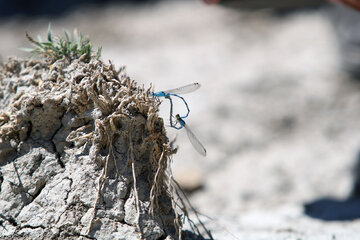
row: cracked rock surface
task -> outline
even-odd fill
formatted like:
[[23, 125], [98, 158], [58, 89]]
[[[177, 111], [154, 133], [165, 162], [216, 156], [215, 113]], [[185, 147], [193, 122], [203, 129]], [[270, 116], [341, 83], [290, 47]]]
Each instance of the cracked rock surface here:
[[[167, 159], [171, 152], [161, 118], [157, 116], [158, 105], [150, 96], [150, 91], [139, 87], [124, 73], [123, 68], [118, 71], [113, 66], [94, 59], [88, 64], [79, 59], [70, 62], [63, 59], [49, 65], [41, 61], [11, 59], [0, 67], [0, 235], [0, 239], [155, 239], [173, 238], [176, 232], [173, 221], [177, 218], [172, 207], [171, 198], [166, 190], [166, 177], [164, 172], [167, 167]], [[158, 168], [162, 169], [156, 179], [155, 174]], [[151, 204], [156, 207], [151, 210], [153, 214], [149, 214]], [[157, 186], [150, 194], [150, 188], [155, 185]]]

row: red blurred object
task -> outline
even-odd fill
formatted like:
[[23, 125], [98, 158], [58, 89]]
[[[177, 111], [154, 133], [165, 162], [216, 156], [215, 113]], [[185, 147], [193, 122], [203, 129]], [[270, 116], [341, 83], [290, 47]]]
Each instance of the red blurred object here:
[[264, 9], [268, 8], [273, 9], [293, 9], [297, 8], [306, 7], [318, 6], [322, 4], [328, 0], [202, 0], [204, 3], [212, 5], [214, 4], [218, 4], [223, 6], [232, 8], [237, 9]]
[[330, 0], [333, 2], [338, 3], [342, 3], [351, 7], [359, 11], [360, 11], [360, 0]]
[[[337, 3], [341, 3], [351, 7], [356, 10], [360, 11], [360, 0], [329, 0], [332, 2]], [[215, 4], [220, 2], [223, 3], [224, 1], [224, 3], [228, 0], [203, 0], [205, 3], [210, 4]]]

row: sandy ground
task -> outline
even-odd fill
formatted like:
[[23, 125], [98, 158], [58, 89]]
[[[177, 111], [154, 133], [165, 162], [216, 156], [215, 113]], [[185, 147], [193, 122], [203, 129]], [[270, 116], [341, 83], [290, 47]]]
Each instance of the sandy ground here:
[[[359, 149], [360, 139], [360, 83], [346, 78], [341, 70], [336, 38], [326, 9], [296, 12], [278, 17], [269, 11], [245, 12], [207, 6], [195, 1], [170, 1], [142, 7], [128, 7], [112, 5], [102, 8], [84, 8], [55, 19], [42, 18], [32, 19], [15, 18], [0, 21], [0, 54], [3, 61], [8, 56], [25, 56], [16, 47], [28, 46], [24, 37], [25, 30], [34, 36], [45, 33], [50, 19], [55, 33], [76, 28], [92, 39], [95, 44], [103, 46], [103, 59], [111, 59], [117, 66], [126, 65], [130, 76], [146, 86], [153, 82], [156, 90], [165, 90], [197, 81], [203, 85], [198, 91], [184, 96], [192, 110], [187, 121], [207, 149], [208, 155], [205, 159], [194, 150], [183, 131], [168, 130], [170, 138], [178, 133], [179, 152], [174, 157], [174, 170], [180, 182], [194, 176], [195, 183], [202, 183], [204, 187], [190, 196], [192, 203], [202, 212], [213, 219], [202, 218], [212, 231], [215, 239], [310, 239], [323, 240], [360, 239], [360, 220], [351, 221], [348, 212], [350, 203], [346, 202], [353, 183], [352, 173]], [[315, 218], [305, 214], [304, 205], [308, 203], [320, 203], [309, 211]], [[165, 101], [160, 112], [167, 122], [169, 115], [168, 105]], [[185, 112], [183, 106], [179, 103], [175, 106], [177, 112]], [[328, 204], [322, 204], [322, 198], [328, 198]], [[324, 217], [339, 221], [323, 221]]]

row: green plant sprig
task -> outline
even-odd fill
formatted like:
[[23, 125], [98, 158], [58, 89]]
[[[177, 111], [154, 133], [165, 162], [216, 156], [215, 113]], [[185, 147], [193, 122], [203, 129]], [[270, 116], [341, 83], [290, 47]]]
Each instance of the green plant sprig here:
[[[27, 39], [31, 42], [34, 48], [22, 48], [22, 50], [30, 52], [34, 55], [41, 55], [46, 58], [52, 62], [54, 62], [59, 59], [66, 58], [71, 61], [78, 58], [83, 57], [82, 59], [86, 62], [89, 62], [92, 56], [93, 52], [92, 47], [88, 38], [83, 36], [82, 34], [77, 34], [74, 30], [74, 36], [71, 38], [68, 33], [64, 30], [65, 36], [63, 37], [53, 37], [49, 26], [47, 37], [47, 41], [43, 41], [39, 35], [38, 40], [34, 40], [27, 32], [26, 35]], [[101, 47], [99, 47], [95, 55], [96, 59], [99, 59], [101, 55]]]

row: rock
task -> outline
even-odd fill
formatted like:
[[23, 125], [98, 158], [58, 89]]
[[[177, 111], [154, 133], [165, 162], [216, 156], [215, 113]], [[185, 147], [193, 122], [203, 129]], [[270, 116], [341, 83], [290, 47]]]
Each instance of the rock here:
[[176, 180], [179, 184], [183, 190], [189, 193], [193, 192], [202, 188], [204, 184], [203, 181], [203, 174], [199, 169], [193, 168], [192, 169], [188, 168], [189, 169], [178, 170], [180, 171], [175, 171], [174, 176]]
[[[88, 63], [77, 60], [70, 62], [64, 59], [53, 63], [51, 67], [41, 61], [35, 61], [11, 59], [0, 68], [0, 109], [0, 165], [0, 211], [3, 229], [0, 233], [0, 239], [86, 239], [90, 238], [103, 239], [157, 239], [176, 236], [176, 227], [173, 222], [178, 217], [172, 207], [171, 196], [167, 188], [168, 177], [165, 173], [168, 163], [168, 157], [172, 154], [161, 118], [157, 116], [158, 105], [150, 95], [150, 91], [139, 87], [123, 72], [114, 70], [114, 65], [107, 65], [97, 59]], [[159, 167], [160, 175], [154, 179]], [[150, 190], [156, 185], [155, 191]]]

